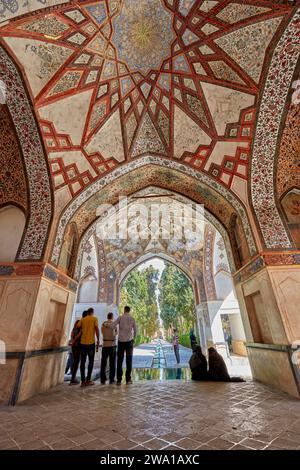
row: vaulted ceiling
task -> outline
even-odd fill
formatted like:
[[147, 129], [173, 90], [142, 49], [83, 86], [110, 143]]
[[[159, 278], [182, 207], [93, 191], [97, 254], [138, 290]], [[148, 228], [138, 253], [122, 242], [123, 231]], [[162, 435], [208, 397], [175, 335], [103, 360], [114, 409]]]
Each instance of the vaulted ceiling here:
[[[135, 193], [129, 198], [127, 207], [117, 207], [105, 213], [104, 217], [99, 219], [86, 233], [81, 242], [80, 253], [75, 277], [79, 279], [88, 277], [92, 280], [98, 279], [99, 285], [99, 296], [101, 300], [113, 303], [116, 287], [131, 269], [140, 263], [155, 256], [174, 262], [194, 281], [198, 280], [200, 286], [205, 282], [207, 298], [214, 301], [216, 297], [214, 278], [213, 256], [215, 251], [215, 272], [235, 270], [227, 235], [224, 240], [214, 225], [221, 228], [223, 234], [225, 229], [213, 219], [213, 224], [206, 218], [202, 231], [198, 224], [199, 236], [177, 239], [172, 232], [173, 223], [177, 226], [176, 218], [181, 219], [184, 208], [189, 208], [187, 215], [191, 216], [191, 228], [196, 217], [194, 210], [196, 206], [190, 200], [171, 191], [164, 190], [158, 187], [151, 186]], [[127, 220], [129, 231], [133, 229], [136, 236], [132, 236], [128, 239], [117, 238], [112, 235], [116, 227], [116, 215], [118, 220], [122, 220], [122, 229], [124, 229], [123, 221]], [[164, 213], [163, 217], [153, 220], [149, 223], [145, 210], [151, 211], [158, 203]], [[125, 210], [128, 215], [128, 219], [122, 214]], [[140, 204], [143, 204], [143, 211], [138, 215], [141, 208]], [[190, 235], [185, 229], [185, 235]], [[104, 234], [110, 234], [107, 238]]]
[[188, 0], [87, 0], [69, 2], [42, 13], [37, 12], [4, 25], [0, 30], [3, 43], [21, 67], [30, 90], [46, 148], [55, 189], [62, 194], [63, 205], [93, 182], [120, 165], [146, 154], [153, 154], [172, 159], [204, 172], [237, 194], [244, 202], [247, 198], [247, 185], [250, 155], [259, 95], [272, 48], [289, 18], [291, 7], [270, 1]]

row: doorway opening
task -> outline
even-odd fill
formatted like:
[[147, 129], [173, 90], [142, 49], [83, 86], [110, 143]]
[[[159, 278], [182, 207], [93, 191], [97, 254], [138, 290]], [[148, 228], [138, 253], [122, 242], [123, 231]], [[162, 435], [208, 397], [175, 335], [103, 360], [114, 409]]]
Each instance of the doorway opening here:
[[[127, 304], [131, 307], [131, 311], [136, 321], [138, 330], [134, 351], [133, 366], [135, 379], [142, 380], [190, 379], [189, 362], [192, 352], [190, 339], [193, 334], [197, 342], [197, 335], [196, 306], [193, 285], [186, 273], [173, 263], [158, 257], [143, 262], [131, 270], [122, 281], [120, 292], [120, 313]], [[176, 357], [173, 344], [177, 340], [179, 344], [179, 363]]]

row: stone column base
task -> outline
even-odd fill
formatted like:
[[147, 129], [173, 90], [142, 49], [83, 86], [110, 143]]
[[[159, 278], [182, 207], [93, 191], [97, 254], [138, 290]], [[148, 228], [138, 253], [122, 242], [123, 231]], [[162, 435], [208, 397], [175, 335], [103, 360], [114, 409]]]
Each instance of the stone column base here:
[[279, 389], [297, 398], [300, 398], [300, 376], [298, 367], [292, 361], [292, 350], [288, 347], [284, 345], [272, 345], [252, 343], [247, 343], [247, 349], [253, 376], [253, 378], [265, 384]]
[[47, 390], [63, 381], [67, 347], [69, 336], [71, 315], [76, 296], [77, 284], [61, 272], [49, 265], [41, 263], [14, 263], [0, 266], [0, 337], [2, 353], [0, 359], [0, 403], [14, 405]]
[[7, 353], [6, 365], [1, 365], [0, 384], [0, 404], [15, 405], [35, 395], [46, 391], [58, 384], [63, 382], [66, 360], [66, 353], [69, 348], [65, 347], [51, 350], [29, 351], [25, 352]]

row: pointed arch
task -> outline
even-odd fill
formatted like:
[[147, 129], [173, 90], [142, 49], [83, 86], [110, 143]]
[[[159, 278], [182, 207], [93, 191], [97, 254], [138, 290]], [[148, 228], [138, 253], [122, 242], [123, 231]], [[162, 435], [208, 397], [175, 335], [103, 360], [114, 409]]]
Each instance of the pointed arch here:
[[53, 193], [50, 175], [47, 162], [46, 155], [31, 102], [18, 69], [14, 62], [0, 44], [0, 80], [5, 84], [6, 90], [6, 101], [16, 132], [19, 142], [25, 167], [28, 184], [30, 206], [30, 210], [25, 229], [17, 257], [17, 261], [34, 260], [41, 260], [44, 255], [53, 214]]
[[[132, 194], [136, 185], [137, 190], [150, 184], [150, 170], [152, 170], [153, 184], [159, 176], [164, 179], [163, 183], [168, 190], [172, 188], [179, 193], [187, 195], [190, 189], [187, 182], [183, 183], [184, 177], [193, 182], [195, 187], [194, 194], [194, 201], [205, 205], [220, 221], [226, 211], [225, 206], [229, 212], [234, 212], [238, 214], [249, 249], [249, 254], [253, 257], [257, 252], [256, 245], [245, 207], [235, 195], [220, 184], [213, 180], [210, 176], [189, 168], [179, 163], [160, 157], [149, 155], [137, 159], [114, 170], [108, 175], [93, 183], [70, 203], [61, 215], [53, 248], [51, 263], [57, 264], [64, 232], [71, 220], [77, 220], [82, 226], [80, 237], [85, 231], [96, 219], [96, 209], [103, 202], [115, 204], [112, 198], [116, 196], [116, 187], [113, 191], [113, 183], [120, 184], [117, 194]], [[147, 168], [147, 179], [145, 179], [145, 168]], [[126, 185], [122, 178], [127, 177]], [[108, 195], [110, 190], [115, 193]]]

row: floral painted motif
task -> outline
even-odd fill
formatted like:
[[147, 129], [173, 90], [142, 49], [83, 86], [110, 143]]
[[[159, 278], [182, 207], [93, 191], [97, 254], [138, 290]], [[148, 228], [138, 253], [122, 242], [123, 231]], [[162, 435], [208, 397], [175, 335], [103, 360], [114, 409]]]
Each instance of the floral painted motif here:
[[14, 132], [14, 128], [10, 118], [8, 108], [4, 105], [0, 105], [0, 159], [1, 163], [0, 170], [0, 205], [3, 205], [7, 203], [14, 203], [23, 208], [26, 212], [28, 208], [26, 178], [22, 160], [22, 156], [19, 149], [17, 137]]
[[294, 89], [297, 89], [293, 93], [285, 124], [283, 131], [277, 165], [277, 187], [278, 197], [281, 198], [286, 192], [294, 187], [300, 187], [300, 98], [300, 80], [298, 80], [294, 82], [295, 84]]
[[274, 183], [274, 161], [276, 156], [277, 144], [283, 113], [294, 72], [300, 54], [299, 39], [300, 9], [299, 8], [278, 42], [273, 55], [261, 101], [256, 130], [252, 157], [251, 180], [252, 202], [265, 243], [267, 248], [291, 248], [291, 243], [276, 205]]
[[51, 6], [66, 3], [70, 0], [0, 0], [0, 19], [7, 20], [14, 17], [30, 12]]
[[[241, 2], [219, 1], [216, 7], [208, 8], [200, 0], [171, 2], [160, 0], [152, 1], [155, 15], [160, 11], [159, 22], [172, 21], [165, 43], [154, 53], [159, 65], [151, 63], [152, 50], [145, 59], [127, 46], [134, 38], [145, 49], [154, 35], [144, 23], [140, 28], [132, 19], [137, 13], [131, 9], [127, 44], [118, 44], [118, 24], [130, 1], [74, 1], [70, 4], [48, 10], [46, 15], [31, 15], [2, 25], [1, 35], [23, 68], [28, 85], [36, 88], [34, 103], [48, 153], [53, 180], [58, 197], [65, 190], [64, 205], [72, 199], [68, 206], [63, 208], [53, 255], [54, 260], [58, 259], [63, 233], [67, 224], [78, 212], [81, 228], [84, 217], [91, 222], [91, 214], [79, 209], [96, 193], [109, 186], [115, 179], [145, 165], [151, 164], [175, 170], [194, 179], [201, 196], [212, 207], [223, 198], [235, 209], [241, 219], [251, 254], [257, 253], [245, 208], [248, 204], [249, 177], [251, 172], [252, 201], [266, 246], [270, 248], [289, 248], [290, 243], [276, 207], [273, 185], [277, 138], [282, 114], [299, 51], [296, 44], [299, 27], [297, 13], [279, 40], [264, 89], [251, 161], [251, 151], [258, 103], [268, 59], [293, 10], [287, 1], [267, 2], [256, 0], [252, 6]], [[16, 126], [19, 140], [29, 139], [23, 155], [30, 174], [29, 179], [32, 223], [27, 228], [30, 237], [25, 237], [21, 258], [42, 256], [51, 216], [51, 191], [39, 136], [32, 133], [34, 123], [25, 119], [23, 114], [15, 118], [21, 122]], [[28, 2], [0, 0], [0, 14], [17, 15], [28, 11]], [[32, 0], [31, 9], [68, 3], [57, 0]], [[166, 183], [179, 186], [178, 179], [165, 171]], [[33, 58], [31, 68], [24, 57], [24, 43]], [[221, 213], [220, 220], [225, 220], [228, 205], [215, 209]], [[164, 35], [165, 23], [158, 27]], [[34, 226], [39, 228], [39, 234], [33, 234]], [[123, 46], [127, 48], [128, 55], [124, 54]], [[33, 186], [39, 195], [34, 197]]]
[[19, 256], [20, 260], [32, 259], [37, 260], [42, 258], [48, 236], [48, 232], [52, 214], [52, 194], [44, 151], [40, 138], [36, 123], [28, 97], [24, 89], [24, 86], [15, 66], [4, 50], [0, 46], [0, 77], [6, 85], [7, 91], [7, 105], [14, 124], [23, 155], [29, 184], [30, 210], [30, 214], [25, 234]]
[[[240, 196], [247, 194], [246, 182], [241, 188], [240, 179], [248, 180], [251, 144], [255, 119], [255, 104], [261, 84], [260, 77], [266, 53], [281, 24], [286, 21], [291, 8], [274, 4], [269, 8], [257, 1], [252, 5], [226, 1], [218, 2], [218, 8], [211, 7], [201, 0], [170, 2], [163, 0], [84, 1], [74, 0], [72, 4], [54, 9], [43, 16], [28, 16], [4, 26], [1, 30], [3, 39], [16, 55], [26, 73], [29, 85], [34, 89], [39, 118], [49, 122], [55, 133], [65, 135], [70, 143], [68, 156], [59, 155], [51, 169], [56, 191], [64, 187], [73, 196], [83, 191], [91, 182], [101, 178], [120, 163], [150, 153], [182, 161], [188, 166], [200, 170]], [[49, 153], [56, 150], [57, 144], [44, 133], [45, 144]], [[74, 176], [70, 179], [65, 159], [72, 168]], [[45, 5], [57, 5], [60, 1], [45, 1]], [[24, 43], [29, 54], [24, 54]]]

